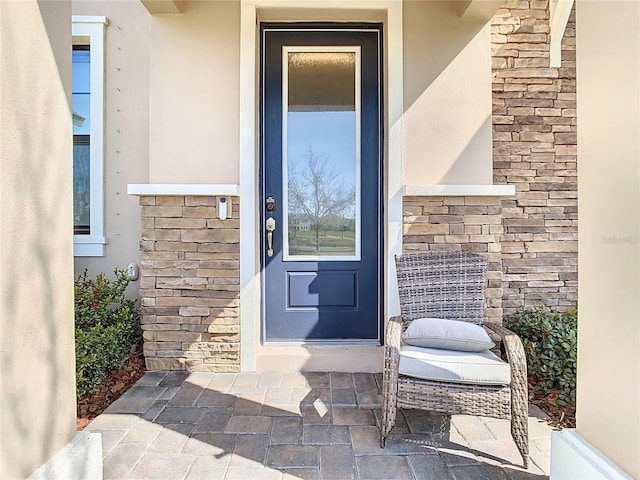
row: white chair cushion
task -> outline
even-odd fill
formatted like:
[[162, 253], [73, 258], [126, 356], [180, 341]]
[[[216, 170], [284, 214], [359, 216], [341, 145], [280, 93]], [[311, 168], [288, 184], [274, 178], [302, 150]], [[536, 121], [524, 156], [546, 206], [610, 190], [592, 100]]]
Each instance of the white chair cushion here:
[[500, 385], [509, 385], [511, 380], [509, 364], [505, 362], [488, 350], [481, 352], [466, 352], [418, 347], [403, 344], [400, 349], [399, 374], [429, 380], [473, 384]]
[[421, 347], [472, 352], [480, 352], [494, 347], [495, 345], [485, 330], [479, 325], [463, 321], [450, 320], [437, 318], [422, 318], [411, 321], [401, 338], [408, 344]]

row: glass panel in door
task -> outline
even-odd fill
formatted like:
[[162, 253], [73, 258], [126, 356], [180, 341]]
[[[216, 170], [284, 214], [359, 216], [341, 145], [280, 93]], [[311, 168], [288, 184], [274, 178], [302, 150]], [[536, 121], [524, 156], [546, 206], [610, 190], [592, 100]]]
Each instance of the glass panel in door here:
[[360, 256], [360, 84], [360, 47], [308, 47], [283, 47], [283, 174], [285, 218], [284, 247], [284, 260], [358, 260]]

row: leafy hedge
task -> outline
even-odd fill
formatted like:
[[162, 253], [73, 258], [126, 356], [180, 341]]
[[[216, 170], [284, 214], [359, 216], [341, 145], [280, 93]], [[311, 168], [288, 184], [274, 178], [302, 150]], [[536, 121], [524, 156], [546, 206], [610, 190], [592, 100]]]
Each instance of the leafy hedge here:
[[535, 375], [541, 382], [537, 385], [545, 392], [556, 389], [560, 390], [557, 403], [561, 405], [569, 405], [575, 408], [576, 400], [577, 347], [577, 309], [564, 313], [552, 312], [545, 305], [531, 308], [521, 309], [513, 315], [504, 318], [504, 325], [519, 335], [522, 340], [525, 351], [529, 373]]
[[125, 291], [130, 281], [124, 270], [115, 269], [115, 280], [108, 280], [103, 273], [98, 274], [95, 279], [89, 279], [86, 270], [75, 281], [75, 335], [76, 357], [76, 384], [78, 397], [94, 392], [103, 383], [107, 371], [123, 367], [127, 363], [132, 347], [138, 348], [141, 343], [140, 322], [140, 313], [135, 301], [125, 297]]

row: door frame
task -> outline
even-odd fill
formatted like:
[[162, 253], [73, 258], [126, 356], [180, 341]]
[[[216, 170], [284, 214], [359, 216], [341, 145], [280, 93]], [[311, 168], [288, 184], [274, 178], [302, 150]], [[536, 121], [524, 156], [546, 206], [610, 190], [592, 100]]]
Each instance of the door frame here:
[[394, 255], [402, 250], [402, 126], [403, 104], [403, 72], [402, 3], [395, 0], [381, 0], [372, 6], [358, 0], [318, 0], [316, 9], [299, 9], [299, 2], [288, 0], [241, 0], [240, 9], [240, 155], [239, 190], [242, 214], [240, 218], [240, 289], [241, 371], [256, 371], [256, 357], [261, 348], [260, 337], [260, 319], [261, 291], [259, 245], [261, 228], [258, 205], [259, 139], [259, 23], [263, 21], [288, 21], [294, 18], [299, 22], [329, 22], [333, 21], [380, 22], [384, 25], [383, 49], [385, 53], [383, 65], [384, 100], [384, 134], [385, 142], [383, 178], [384, 182], [384, 253], [383, 319], [400, 313], [395, 276]]
[[[258, 26], [260, 34], [260, 47], [258, 53], [260, 61], [259, 76], [259, 113], [259, 181], [258, 202], [259, 220], [258, 224], [259, 236], [261, 297], [260, 302], [260, 341], [262, 345], [279, 345], [288, 346], [317, 344], [326, 345], [343, 345], [358, 344], [380, 346], [383, 340], [384, 296], [385, 273], [384, 262], [385, 229], [384, 218], [384, 173], [385, 147], [383, 54], [384, 50], [384, 25], [380, 22], [287, 22], [260, 22]], [[266, 32], [325, 32], [329, 34], [333, 32], [377, 32], [377, 81], [378, 117], [377, 126], [378, 130], [377, 163], [377, 176], [378, 180], [376, 218], [376, 234], [378, 239], [376, 256], [377, 286], [376, 328], [377, 338], [369, 340], [361, 340], [355, 339], [271, 341], [267, 340], [266, 329], [267, 316], [265, 296], [265, 247], [266, 242], [264, 227], [266, 214], [263, 203], [266, 194], [264, 170], [267, 160], [265, 154], [265, 131], [263, 119], [263, 109], [266, 99], [264, 51], [266, 47]], [[359, 242], [364, 241], [361, 236]]]

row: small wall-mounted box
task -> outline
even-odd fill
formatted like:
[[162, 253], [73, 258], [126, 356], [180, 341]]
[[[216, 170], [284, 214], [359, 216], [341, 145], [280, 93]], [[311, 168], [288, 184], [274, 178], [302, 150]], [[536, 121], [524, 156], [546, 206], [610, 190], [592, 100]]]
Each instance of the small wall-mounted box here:
[[140, 270], [138, 265], [136, 262], [132, 262], [128, 264], [127, 268], [126, 273], [128, 277], [131, 281], [135, 281], [139, 279]]
[[218, 217], [222, 220], [226, 220], [229, 212], [231, 211], [231, 199], [225, 196], [219, 196], [218, 199]]

